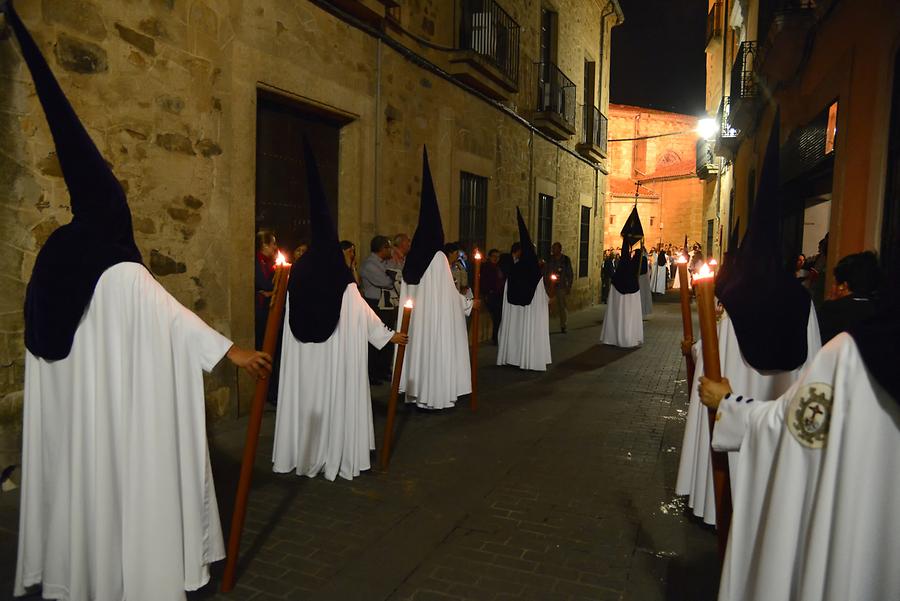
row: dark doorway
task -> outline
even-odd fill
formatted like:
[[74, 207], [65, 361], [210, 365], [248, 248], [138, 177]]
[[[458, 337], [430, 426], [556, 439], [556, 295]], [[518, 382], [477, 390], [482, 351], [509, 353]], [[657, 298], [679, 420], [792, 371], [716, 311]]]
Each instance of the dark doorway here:
[[538, 218], [537, 253], [540, 258], [546, 261], [550, 258], [550, 250], [552, 242], [553, 220], [553, 197], [542, 193], [538, 195]]
[[332, 216], [337, 226], [339, 141], [342, 122], [335, 118], [314, 112], [269, 92], [260, 91], [258, 95], [257, 116], [256, 197], [256, 231], [267, 229], [274, 231], [280, 249], [284, 251], [289, 260], [294, 249], [302, 242], [310, 243], [309, 209], [305, 169], [303, 162], [303, 136], [307, 136], [314, 151]]
[[888, 153], [888, 164], [886, 186], [886, 194], [884, 202], [881, 243], [880, 251], [885, 274], [894, 272], [900, 268], [900, 211], [900, 52], [896, 57], [893, 78], [892, 106]]

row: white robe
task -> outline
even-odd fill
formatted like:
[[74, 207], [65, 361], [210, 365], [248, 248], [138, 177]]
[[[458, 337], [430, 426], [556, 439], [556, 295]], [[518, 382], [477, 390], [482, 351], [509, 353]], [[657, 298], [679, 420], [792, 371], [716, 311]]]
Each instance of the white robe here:
[[508, 303], [506, 287], [503, 292], [502, 318], [498, 338], [497, 365], [515, 365], [525, 370], [546, 371], [546, 366], [552, 362], [549, 333], [549, 301], [542, 279], [537, 282], [532, 302], [527, 307]]
[[636, 292], [622, 295], [613, 284], [610, 288], [607, 306], [602, 325], [600, 340], [601, 344], [610, 345], [626, 348], [631, 348], [639, 346], [643, 343], [643, 325], [641, 309], [641, 292]]
[[[400, 301], [402, 305], [411, 297], [414, 303], [409, 328], [409, 341], [405, 354], [399, 390], [406, 393], [406, 401], [428, 409], [441, 409], [453, 407], [458, 397], [471, 393], [471, 368], [465, 316], [471, 312], [472, 301], [459, 293], [454, 283], [446, 255], [441, 251], [437, 251], [417, 286], [401, 283]], [[403, 313], [402, 309], [398, 314], [398, 328]]]
[[646, 317], [652, 314], [653, 303], [652, 298], [651, 289], [650, 270], [648, 265], [648, 272], [644, 274], [639, 274], [638, 278], [639, 284], [639, 296], [641, 304], [642, 317]]
[[[709, 451], [709, 421], [706, 407], [700, 402], [698, 390], [699, 377], [703, 375], [703, 362], [700, 340], [695, 343], [695, 380], [690, 387], [690, 396], [675, 491], [679, 495], [688, 495], [688, 506], [692, 508], [695, 515], [702, 518], [708, 524], [715, 525], [715, 511], [711, 459]], [[737, 338], [727, 312], [722, 315], [717, 327], [722, 376], [729, 379], [733, 390], [740, 390], [757, 399], [773, 399], [785, 392], [797, 379], [821, 347], [821, 343], [815, 310], [811, 304], [807, 327], [807, 357], [805, 362], [795, 370], [788, 372], [760, 372], [749, 365], [741, 353]], [[735, 473], [738, 469], [736, 452], [728, 454], [733, 490]]]
[[355, 283], [348, 285], [343, 295], [339, 321], [334, 331], [326, 341], [319, 343], [303, 343], [295, 338], [289, 326], [284, 326], [273, 454], [273, 471], [280, 473], [295, 472], [312, 478], [323, 472], [328, 480], [334, 481], [337, 475], [349, 480], [370, 468], [370, 451], [375, 449], [371, 397], [368, 376], [368, 343], [380, 349], [388, 343], [393, 334], [362, 298]]
[[203, 372], [212, 370], [232, 344], [170, 296], [142, 265], [122, 262], [104, 271], [76, 333], [70, 355], [61, 361], [46, 361], [26, 352], [23, 436], [23, 475], [15, 595], [23, 595], [27, 586], [43, 583], [43, 598], [77, 601], [97, 600], [168, 601], [185, 599], [184, 591], [201, 588], [209, 580], [209, 564], [225, 556], [206, 438]]
[[[871, 378], [852, 337], [844, 332], [827, 344], [791, 389], [774, 402], [737, 402], [738, 390], [721, 404], [713, 444], [724, 450], [740, 449], [740, 467], [735, 489], [733, 518], [719, 592], [720, 601], [765, 601], [785, 598], [797, 601], [876, 601], [900, 599], [900, 515], [897, 511], [900, 488], [900, 404]], [[830, 424], [824, 437], [817, 428], [830, 414]]]
[[666, 294], [667, 272], [667, 266], [665, 265], [660, 266], [654, 261], [652, 272], [653, 272], [652, 279], [652, 284], [651, 288], [653, 293], [658, 294]]

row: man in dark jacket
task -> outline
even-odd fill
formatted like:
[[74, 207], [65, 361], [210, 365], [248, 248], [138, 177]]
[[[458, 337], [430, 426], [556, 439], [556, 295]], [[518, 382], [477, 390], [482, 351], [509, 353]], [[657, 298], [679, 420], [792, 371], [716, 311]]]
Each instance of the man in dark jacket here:
[[481, 296], [491, 316], [492, 322], [492, 343], [497, 346], [499, 329], [502, 316], [502, 296], [505, 283], [505, 277], [499, 266], [500, 252], [496, 249], [491, 249], [488, 253], [488, 261], [482, 266], [480, 274], [480, 290]]

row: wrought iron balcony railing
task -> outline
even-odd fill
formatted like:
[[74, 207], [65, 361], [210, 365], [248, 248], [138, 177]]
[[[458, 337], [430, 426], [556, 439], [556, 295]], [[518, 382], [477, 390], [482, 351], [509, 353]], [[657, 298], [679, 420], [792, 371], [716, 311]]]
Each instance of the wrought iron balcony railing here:
[[472, 50], [503, 73], [510, 80], [518, 84], [520, 29], [519, 24], [494, 0], [463, 0], [460, 28], [460, 47], [466, 50]]
[[555, 64], [547, 62], [536, 63], [538, 88], [536, 111], [540, 113], [553, 113], [559, 116], [574, 132], [576, 124], [576, 86]]
[[722, 19], [723, 4], [722, 0], [716, 0], [708, 13], [706, 29], [706, 43], [707, 47], [713, 39], [721, 38], [723, 29], [722, 31], [723, 17]]
[[583, 125], [581, 138], [582, 144], [589, 144], [599, 148], [605, 155], [607, 151], [608, 131], [608, 118], [600, 112], [599, 108], [589, 105], [583, 105]]
[[717, 119], [720, 124], [719, 138], [724, 140], [737, 138], [740, 134], [740, 130], [734, 127], [731, 121], [731, 97], [725, 96], [720, 103], [717, 115]]
[[758, 45], [756, 41], [742, 42], [740, 46], [732, 69], [731, 86], [731, 97], [735, 99], [742, 99], [755, 98], [758, 92], [758, 88], [754, 68], [755, 63], [758, 51]]

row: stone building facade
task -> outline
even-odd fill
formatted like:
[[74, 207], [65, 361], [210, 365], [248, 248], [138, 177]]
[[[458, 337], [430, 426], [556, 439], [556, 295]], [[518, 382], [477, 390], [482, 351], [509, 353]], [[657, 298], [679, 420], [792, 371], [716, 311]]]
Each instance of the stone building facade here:
[[[138, 243], [149, 269], [180, 301], [239, 344], [253, 344], [253, 237], [258, 224], [273, 226], [280, 239], [298, 240], [292, 225], [261, 218], [259, 193], [269, 181], [299, 188], [290, 148], [281, 153], [276, 120], [272, 148], [262, 148], [262, 112], [284, 113], [312, 139], [335, 196], [340, 237], [356, 241], [363, 259], [372, 235], [413, 231], [418, 210], [422, 147], [427, 144], [448, 240], [481, 237], [484, 247], [508, 248], [516, 237], [515, 208], [520, 206], [537, 238], [559, 240], [581, 269], [570, 302], [576, 307], [597, 301], [607, 166], [604, 116], [607, 111], [611, 29], [625, 18], [616, 0], [333, 0], [149, 0], [145, 2], [102, 2], [98, 0], [17, 0], [17, 7], [87, 128], [127, 189]], [[35, 256], [51, 230], [69, 220], [68, 200], [46, 124], [18, 49], [6, 32], [0, 38], [0, 230], [2, 234], [0, 305], [0, 464], [18, 449], [23, 372], [22, 300]], [[207, 381], [208, 412], [212, 418], [238, 415], [249, 401], [252, 383], [222, 365]]]
[[702, 240], [703, 182], [697, 177], [695, 159], [697, 117], [625, 105], [610, 105], [610, 169], [604, 240], [604, 248], [615, 248], [621, 245], [620, 232], [636, 201], [645, 235], [645, 245], [652, 246], [668, 243], [682, 245], [686, 235], [692, 243]]

